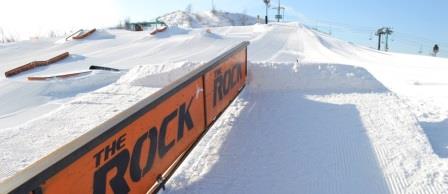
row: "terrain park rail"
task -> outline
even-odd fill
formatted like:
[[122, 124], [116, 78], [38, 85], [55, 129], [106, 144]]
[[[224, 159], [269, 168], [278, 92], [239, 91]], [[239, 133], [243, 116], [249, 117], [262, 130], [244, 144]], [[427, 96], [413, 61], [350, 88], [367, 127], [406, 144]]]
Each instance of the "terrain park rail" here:
[[70, 38], [82, 32], [84, 30], [80, 29], [79, 30], [73, 33], [64, 39], [66, 40], [66, 41]]
[[124, 193], [137, 194], [157, 192], [194, 147], [207, 131], [238, 95], [246, 84], [247, 70], [247, 47], [250, 42], [243, 42], [222, 54], [206, 64], [196, 69], [129, 108], [113, 117], [31, 165], [10, 178], [0, 183], [0, 193], [23, 194], [31, 194], [92, 193], [96, 194], [113, 193], [120, 194]]
[[35, 68], [45, 66], [50, 65], [57, 62], [62, 60], [69, 56], [69, 52], [66, 52], [49, 59], [45, 61], [34, 61], [5, 72], [5, 76], [8, 77], [10, 77], [21, 73]]
[[92, 34], [96, 31], [96, 28], [93, 29], [85, 33], [80, 34], [76, 36], [73, 36], [72, 39], [79, 40], [79, 39], [83, 39]]
[[150, 31], [150, 35], [154, 35], [158, 33], [165, 32], [163, 31], [167, 30], [168, 27], [166, 26], [161, 27], [163, 28], [158, 28], [154, 29], [151, 33]]
[[49, 76], [31, 76], [27, 78], [28, 80], [33, 81], [43, 81], [55, 79], [65, 79], [78, 76], [86, 75], [91, 73], [91, 71], [81, 71], [83, 72], [78, 72], [65, 74]]

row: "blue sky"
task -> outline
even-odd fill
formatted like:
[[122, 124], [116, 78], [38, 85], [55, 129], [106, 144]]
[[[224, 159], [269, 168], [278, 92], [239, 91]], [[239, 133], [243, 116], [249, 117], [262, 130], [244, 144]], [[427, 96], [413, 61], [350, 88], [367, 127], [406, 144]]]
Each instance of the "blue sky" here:
[[[376, 47], [377, 39], [372, 33], [377, 29], [383, 26], [391, 26], [395, 32], [391, 39], [390, 45], [391, 51], [416, 53], [422, 48], [423, 54], [427, 54], [431, 51], [434, 44], [438, 43], [441, 48], [440, 54], [448, 58], [448, 21], [448, 12], [444, 10], [448, 8], [448, 0], [340, 0], [336, 1], [320, 0], [282, 0], [282, 4], [287, 8], [285, 13], [287, 21], [300, 21], [323, 32], [331, 32], [335, 37], [370, 47]], [[84, 0], [78, 0], [76, 4], [68, 0], [41, 0], [37, 1], [21, 0], [0, 0], [3, 8], [0, 8], [0, 26], [3, 30], [12, 34], [19, 34], [23, 37], [46, 35], [48, 30], [61, 31], [92, 27], [105, 27], [118, 24], [122, 20], [128, 17], [133, 21], [149, 20], [166, 13], [177, 10], [184, 10], [190, 3], [194, 11], [210, 10], [212, 6], [212, 0]], [[263, 16], [265, 9], [262, 0], [240, 0], [236, 1], [222, 0], [214, 0], [216, 9], [234, 12], [241, 12], [245, 11], [249, 14], [254, 16], [259, 15]], [[274, 9], [270, 9], [271, 19], [275, 13]], [[278, 0], [273, 0], [272, 4], [277, 6]]]
[[[432, 50], [432, 46], [437, 43], [441, 49], [440, 55], [448, 57], [448, 35], [448, 10], [448, 1], [444, 0], [342, 0], [335, 1], [320, 0], [282, 0], [281, 3], [287, 7], [285, 14], [287, 20], [292, 21], [298, 20], [305, 23], [310, 26], [325, 32], [331, 32], [333, 36], [349, 41], [375, 48], [377, 44], [377, 37], [373, 34], [375, 30], [383, 26], [391, 26], [395, 32], [392, 36], [390, 42], [390, 50], [399, 52], [416, 53], [421, 49], [423, 54], [427, 54]], [[134, 0], [130, 1], [120, 0], [119, 3], [123, 10], [124, 14], [133, 20], [137, 20], [154, 17], [167, 12], [180, 9], [184, 9], [188, 4], [192, 4], [193, 11], [211, 10], [212, 0], [166, 0], [162, 1], [152, 0]], [[239, 12], [246, 11], [253, 16], [260, 15], [264, 15], [264, 5], [261, 0], [241, 0], [237, 1], [219, 0], [214, 0], [215, 8], [228, 11]], [[270, 10], [271, 17], [275, 14], [275, 10]], [[273, 0], [272, 4], [277, 5], [278, 1]]]

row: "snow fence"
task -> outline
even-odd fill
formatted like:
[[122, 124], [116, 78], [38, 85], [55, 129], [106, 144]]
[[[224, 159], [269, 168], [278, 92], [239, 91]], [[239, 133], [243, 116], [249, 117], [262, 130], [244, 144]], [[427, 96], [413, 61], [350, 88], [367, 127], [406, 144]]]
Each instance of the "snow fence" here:
[[208, 129], [237, 96], [246, 84], [247, 70], [247, 50], [248, 42], [244, 42], [222, 54], [210, 62], [202, 66], [124, 111], [95, 128], [28, 167], [0, 184], [0, 193], [42, 193], [46, 194], [67, 193], [140, 193], [155, 192], [162, 188], [164, 183]]

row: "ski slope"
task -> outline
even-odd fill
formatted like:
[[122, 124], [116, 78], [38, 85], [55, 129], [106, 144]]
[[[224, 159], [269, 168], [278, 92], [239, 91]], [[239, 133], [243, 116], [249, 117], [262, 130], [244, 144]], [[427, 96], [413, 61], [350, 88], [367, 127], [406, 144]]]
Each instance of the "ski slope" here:
[[[448, 96], [447, 59], [394, 53], [386, 53], [351, 44], [311, 30], [297, 23], [201, 28], [170, 27], [166, 32], [149, 37], [148, 32], [133, 32], [118, 30], [100, 30], [83, 41], [49, 39], [0, 45], [0, 68], [2, 72], [30, 61], [45, 59], [68, 50], [72, 55], [64, 61], [10, 78], [0, 77], [0, 107], [0, 182], [72, 140], [207, 61], [242, 41], [251, 41], [248, 52], [249, 70], [248, 86], [210, 130], [166, 185], [165, 193], [411, 193], [443, 193], [448, 191], [448, 168], [447, 129], [448, 104], [444, 99]], [[91, 65], [101, 65], [119, 69], [120, 73], [97, 71], [90, 74], [69, 79], [32, 82], [25, 77], [60, 74], [86, 70]]]

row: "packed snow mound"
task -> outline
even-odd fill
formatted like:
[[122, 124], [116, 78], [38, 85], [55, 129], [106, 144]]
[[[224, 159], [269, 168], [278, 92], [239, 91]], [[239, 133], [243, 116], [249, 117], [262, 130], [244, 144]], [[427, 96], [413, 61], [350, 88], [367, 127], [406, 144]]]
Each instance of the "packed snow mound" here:
[[[114, 39], [115, 37], [115, 35], [111, 34], [111, 33], [104, 29], [100, 29], [98, 30], [97, 30], [92, 34], [86, 37], [84, 40], [95, 40], [110, 39]], [[89, 31], [87, 31], [82, 32], [85, 33]]]
[[170, 26], [177, 26], [187, 28], [215, 27], [230, 26], [239, 26], [252, 25], [256, 23], [256, 18], [245, 14], [237, 13], [233, 13], [218, 11], [208, 11], [197, 13], [193, 13], [182, 11], [177, 11], [166, 14], [158, 19], [164, 22]]
[[[77, 42], [89, 40], [99, 40], [110, 39], [114, 39], [115, 37], [115, 35], [110, 33], [108, 30], [104, 29], [98, 29], [92, 34], [82, 39], [78, 40], [70, 39], [66, 39], [66, 37], [63, 37], [55, 42], [55, 44], [62, 44], [71, 41]], [[86, 33], [90, 30], [84, 30], [77, 34], [78, 35], [84, 33]]]
[[[116, 81], [122, 74], [113, 72], [92, 72], [90, 75], [75, 77], [68, 79], [56, 79], [44, 81], [36, 81], [31, 83], [23, 82], [15, 82], [11, 81], [1, 82], [0, 85], [4, 92], [0, 93], [0, 105], [3, 109], [0, 109], [0, 128], [6, 128], [14, 126], [14, 124], [21, 123], [29, 120], [29, 118], [17, 118], [17, 116], [26, 111], [37, 111], [41, 108], [43, 110], [48, 107], [46, 103], [49, 102], [73, 98], [82, 93], [88, 93], [90, 92], [106, 86]], [[21, 100], [16, 100], [19, 93]], [[49, 112], [46, 110], [42, 112]]]
[[184, 62], [180, 62], [163, 64], [139, 65], [131, 69], [127, 74], [120, 78], [117, 82], [119, 84], [128, 84], [134, 86], [138, 86], [153, 87], [160, 88], [172, 83], [177, 79], [182, 77], [200, 65], [200, 63], [196, 63], [183, 61]]
[[307, 64], [303, 65], [295, 63], [277, 63], [265, 62], [255, 63], [253, 62], [249, 64], [250, 74], [250, 82], [249, 86], [256, 91], [298, 91], [310, 93], [328, 94], [333, 93], [360, 93], [383, 92], [388, 90], [366, 70], [364, 68], [337, 64]]

